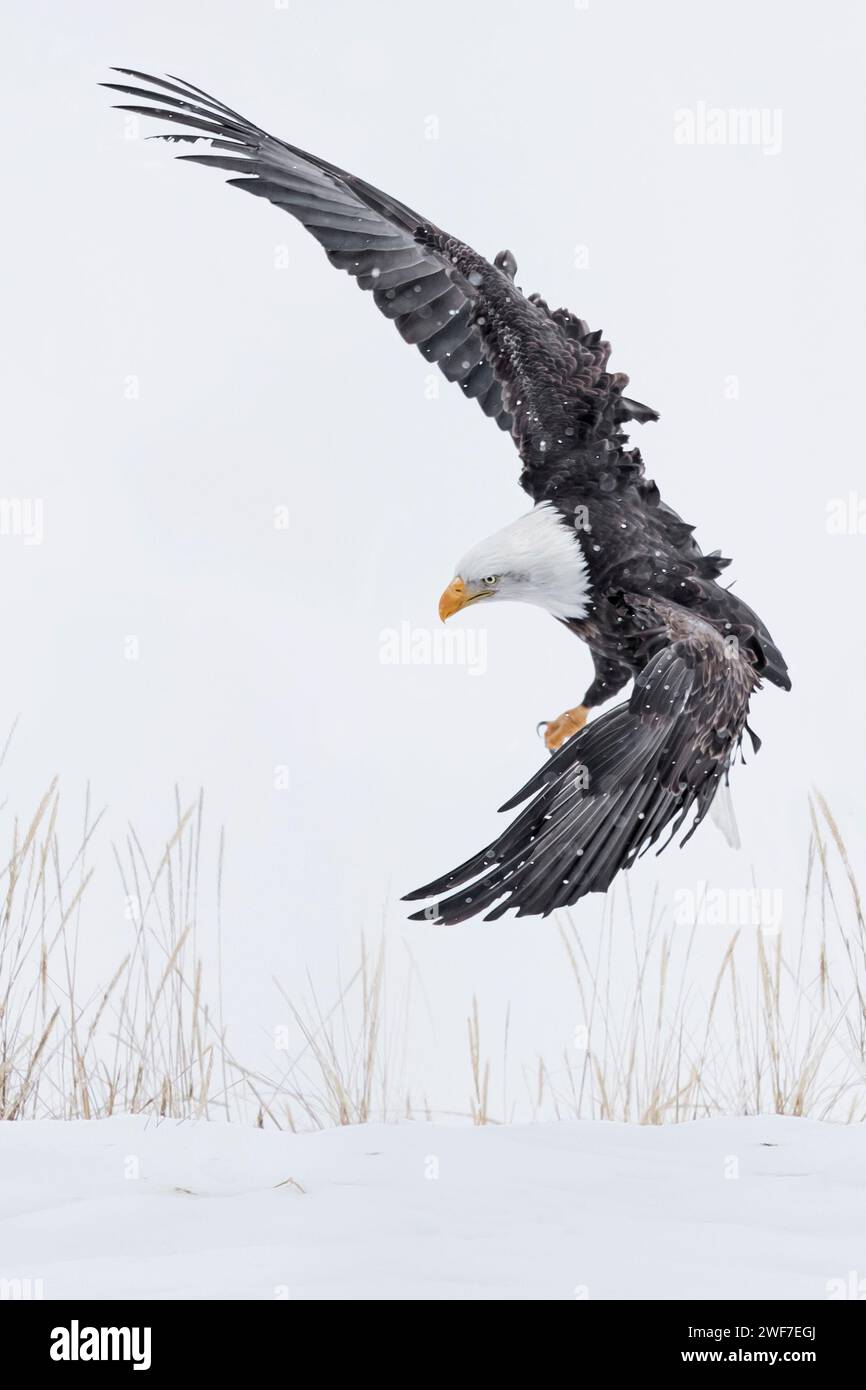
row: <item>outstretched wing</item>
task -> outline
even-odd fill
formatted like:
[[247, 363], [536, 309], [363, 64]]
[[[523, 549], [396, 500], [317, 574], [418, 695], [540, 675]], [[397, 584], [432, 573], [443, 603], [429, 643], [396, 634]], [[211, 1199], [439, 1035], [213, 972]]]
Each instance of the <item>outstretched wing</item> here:
[[509, 810], [533, 798], [498, 839], [449, 874], [406, 896], [434, 900], [412, 918], [452, 924], [483, 912], [492, 921], [514, 907], [519, 915], [543, 915], [576, 902], [588, 892], [606, 892], [614, 877], [668, 830], [672, 838], [693, 807], [696, 812], [690, 835], [707, 812], [739, 746], [746, 723], [749, 697], [757, 682], [749, 660], [731, 655], [712, 626], [673, 604], [655, 606], [668, 638], [637, 677], [630, 701], [609, 711], [569, 740], [501, 810]]
[[326, 161], [271, 136], [233, 110], [187, 82], [117, 68], [128, 81], [102, 84], [110, 89], [151, 104], [121, 104], [119, 109], [171, 122], [173, 131], [160, 137], [189, 144], [207, 140], [213, 152], [180, 157], [232, 173], [231, 184], [262, 197], [294, 216], [321, 244], [333, 265], [350, 273], [409, 342], [513, 436], [526, 465], [522, 481], [533, 496], [539, 495], [556, 456], [598, 441], [621, 439], [618, 428], [624, 420], [656, 418], [654, 412], [621, 396], [627, 377], [607, 373], [608, 344], [567, 311], [551, 312], [539, 298], [527, 299], [514, 284], [515, 261], [509, 252], [500, 252], [493, 265], [392, 197]]

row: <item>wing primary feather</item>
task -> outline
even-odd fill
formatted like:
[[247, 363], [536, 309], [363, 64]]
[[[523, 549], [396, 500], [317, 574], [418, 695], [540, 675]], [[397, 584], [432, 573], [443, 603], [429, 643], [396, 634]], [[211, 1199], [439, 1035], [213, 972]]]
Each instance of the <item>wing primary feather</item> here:
[[[616, 874], [630, 865], [668, 829], [672, 839], [695, 810], [689, 836], [705, 816], [742, 736], [755, 676], [748, 661], [729, 660], [721, 637], [696, 619], [694, 635], [659, 650], [636, 679], [631, 699], [595, 720], [565, 744], [505, 806], [506, 810], [531, 797], [511, 825], [479, 855], [409, 896], [434, 900], [412, 918], [450, 924], [487, 912], [486, 920], [496, 920], [513, 908], [519, 916], [546, 915], [560, 907], [572, 905], [588, 892], [605, 892]], [[724, 738], [719, 737], [719, 719], [727, 726]]]

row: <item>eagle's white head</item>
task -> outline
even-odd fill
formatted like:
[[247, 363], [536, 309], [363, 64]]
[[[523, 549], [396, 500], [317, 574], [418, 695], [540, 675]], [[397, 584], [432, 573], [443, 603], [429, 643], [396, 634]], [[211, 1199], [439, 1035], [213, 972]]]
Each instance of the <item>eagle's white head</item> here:
[[468, 605], [481, 600], [506, 600], [530, 603], [543, 608], [557, 618], [582, 618], [587, 610], [590, 586], [586, 562], [577, 532], [552, 503], [544, 502], [470, 549], [458, 563], [455, 576], [440, 599], [439, 614], [443, 621]]

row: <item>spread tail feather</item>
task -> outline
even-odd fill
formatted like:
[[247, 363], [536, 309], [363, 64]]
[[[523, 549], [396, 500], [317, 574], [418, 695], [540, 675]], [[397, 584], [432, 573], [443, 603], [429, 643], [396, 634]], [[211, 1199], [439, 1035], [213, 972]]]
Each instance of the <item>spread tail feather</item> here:
[[710, 819], [723, 836], [730, 848], [737, 850], [741, 848], [741, 840], [729, 786], [725, 778], [720, 784], [710, 808]]

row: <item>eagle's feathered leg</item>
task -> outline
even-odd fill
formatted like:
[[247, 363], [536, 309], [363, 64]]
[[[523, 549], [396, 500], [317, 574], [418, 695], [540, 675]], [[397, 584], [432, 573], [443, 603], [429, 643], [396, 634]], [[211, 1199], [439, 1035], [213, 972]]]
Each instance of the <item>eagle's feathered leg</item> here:
[[604, 703], [618, 693], [630, 680], [633, 673], [630, 667], [618, 659], [592, 648], [595, 676], [578, 706], [566, 710], [556, 719], [542, 722], [539, 726], [545, 728], [544, 741], [547, 749], [552, 752], [558, 750], [566, 740], [582, 729], [585, 725], [590, 711]]
[[555, 719], [543, 722], [545, 747], [552, 752], [557, 750], [570, 737], [581, 730], [586, 723], [589, 712], [589, 708], [586, 704], [582, 704], [565, 711]]

